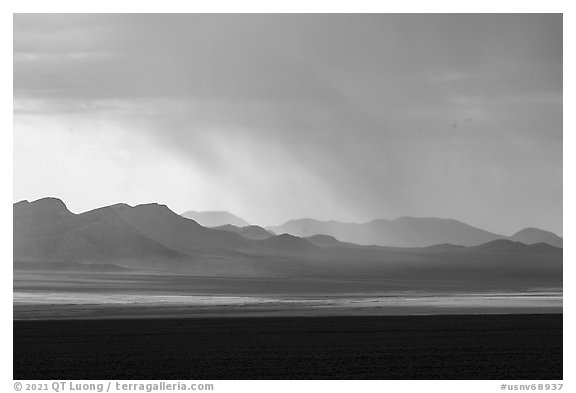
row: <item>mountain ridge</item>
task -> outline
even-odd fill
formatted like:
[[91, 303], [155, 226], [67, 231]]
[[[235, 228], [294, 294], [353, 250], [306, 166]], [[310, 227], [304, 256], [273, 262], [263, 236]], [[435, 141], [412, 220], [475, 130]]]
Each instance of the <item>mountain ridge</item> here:
[[239, 227], [245, 227], [250, 225], [247, 221], [227, 211], [199, 211], [189, 210], [182, 213], [181, 216], [191, 219], [197, 222], [201, 225], [205, 227], [216, 227], [226, 225], [233, 225]]
[[[439, 244], [447, 244], [467, 246], [475, 246], [499, 239], [523, 240], [519, 235], [523, 230], [510, 237], [484, 230], [451, 218], [419, 217], [404, 216], [391, 220], [380, 218], [362, 223], [350, 223], [331, 220], [327, 221], [308, 218], [289, 220], [279, 226], [269, 226], [265, 228], [278, 233], [289, 233], [296, 236], [307, 237], [318, 235], [324, 235], [331, 236], [340, 241], [364, 245], [373, 245], [393, 247], [426, 247]], [[531, 234], [530, 241], [524, 241], [525, 244], [544, 242], [557, 247], [562, 247], [562, 238], [552, 233], [534, 228], [537, 234]]]
[[277, 235], [273, 232], [269, 231], [262, 227], [256, 225], [252, 225], [241, 227], [236, 226], [231, 224], [221, 225], [223, 226], [212, 227], [212, 229], [234, 232], [239, 234], [249, 239], [258, 240], [263, 240]]
[[544, 242], [553, 246], [561, 248], [563, 247], [563, 238], [552, 232], [532, 227], [527, 227], [515, 233], [512, 236], [508, 237], [512, 240], [520, 241], [525, 244], [532, 244]]
[[134, 272], [164, 272], [197, 276], [233, 276], [271, 278], [301, 278], [381, 280], [383, 291], [395, 280], [405, 281], [422, 280], [464, 280], [472, 285], [479, 282], [489, 286], [496, 281], [510, 285], [537, 287], [556, 285], [562, 280], [562, 249], [540, 243], [528, 245], [504, 239], [478, 247], [466, 247], [442, 244], [426, 247], [405, 248], [399, 247], [365, 246], [342, 242], [328, 236], [315, 236], [304, 238], [284, 233], [259, 240], [246, 238], [237, 233], [202, 226], [190, 219], [182, 217], [165, 206], [153, 203], [134, 206], [116, 204], [77, 214], [69, 212], [63, 203], [55, 201], [14, 203], [14, 254], [13, 269], [46, 271], [52, 269], [56, 270], [116, 272], [121, 271], [112, 265], [130, 269]]

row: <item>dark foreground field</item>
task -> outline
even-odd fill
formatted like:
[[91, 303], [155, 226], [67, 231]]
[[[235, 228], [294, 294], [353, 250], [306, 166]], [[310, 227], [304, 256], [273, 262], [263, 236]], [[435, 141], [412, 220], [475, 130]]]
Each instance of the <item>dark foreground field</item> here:
[[14, 379], [336, 379], [562, 379], [562, 314], [542, 315], [470, 315], [436, 316], [237, 318], [86, 320], [30, 321], [14, 321]]

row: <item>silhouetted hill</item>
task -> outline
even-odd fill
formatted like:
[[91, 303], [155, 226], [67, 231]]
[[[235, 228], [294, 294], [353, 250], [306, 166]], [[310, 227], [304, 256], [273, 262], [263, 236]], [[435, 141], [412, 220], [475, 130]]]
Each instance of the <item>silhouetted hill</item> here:
[[124, 204], [118, 204], [97, 209], [80, 214], [74, 214], [68, 211], [63, 204], [52, 199], [47, 202], [43, 199], [30, 203], [18, 203], [14, 205], [14, 258], [24, 260], [41, 260], [54, 262], [69, 261], [89, 263], [112, 262], [127, 266], [150, 268], [182, 269], [185, 263], [190, 264], [196, 261], [198, 256], [212, 255], [212, 251], [216, 249], [232, 250], [249, 246], [249, 241], [234, 233], [205, 228], [192, 220], [184, 218], [173, 212], [164, 205], [153, 204], [139, 205], [134, 207]]
[[337, 247], [354, 246], [354, 244], [347, 243], [341, 242], [332, 236], [319, 234], [320, 235], [315, 235], [303, 238], [306, 240], [315, 245], [323, 247]]
[[281, 252], [298, 253], [313, 251], [317, 249], [317, 247], [311, 243], [304, 239], [288, 234], [283, 234], [271, 237], [267, 239], [260, 241], [260, 244], [264, 245], [267, 248], [272, 250]]
[[238, 234], [204, 227], [193, 220], [185, 218], [173, 212], [166, 206], [153, 203], [140, 205], [130, 208], [125, 205], [117, 210], [117, 214], [125, 221], [149, 238], [154, 239], [171, 248], [182, 251], [196, 251], [202, 249], [212, 249], [216, 247], [233, 248], [241, 248], [249, 243]]
[[468, 250], [479, 250], [498, 253], [527, 253], [532, 254], [537, 253], [562, 255], [562, 249], [546, 243], [541, 243], [527, 244], [506, 239], [500, 239], [484, 244], [468, 248]]
[[431, 251], [435, 252], [442, 251], [457, 251], [467, 248], [464, 246], [462, 246], [444, 243], [445, 244], [439, 244], [425, 247], [421, 248], [426, 251]]
[[15, 218], [19, 222], [24, 221], [43, 222], [49, 220], [59, 220], [71, 217], [75, 213], [70, 212], [65, 205], [60, 199], [48, 197], [31, 202], [25, 200], [14, 204], [14, 210]]
[[403, 217], [392, 221], [378, 219], [364, 224], [344, 223], [333, 221], [320, 221], [309, 219], [292, 220], [280, 226], [267, 228], [279, 233], [283, 232], [305, 237], [321, 234], [332, 236], [343, 242], [349, 242], [364, 245], [375, 245], [399, 247], [424, 247], [444, 243], [468, 246], [479, 245], [503, 236], [482, 230], [452, 219]]
[[546, 243], [556, 247], [563, 248], [563, 239], [555, 234], [551, 232], [535, 228], [526, 228], [522, 230], [509, 237], [509, 239], [527, 244]]
[[233, 225], [239, 227], [245, 227], [251, 225], [243, 219], [225, 211], [206, 211], [202, 212], [192, 211], [187, 211], [183, 213], [182, 212], [182, 216], [193, 220], [205, 227], [217, 227], [225, 225]]
[[276, 235], [276, 234], [261, 227], [260, 226], [252, 225], [244, 227], [238, 227], [234, 225], [229, 224], [212, 228], [214, 229], [226, 231], [233, 232], [237, 233], [246, 238], [256, 240], [264, 240]]
[[184, 255], [144, 235], [122, 218], [119, 213], [124, 209], [133, 209], [127, 205], [117, 205], [99, 209], [77, 215], [66, 211], [64, 204], [52, 201], [47, 205], [44, 199], [30, 203], [14, 205], [14, 259], [56, 262], [68, 261], [94, 263], [118, 261], [128, 264], [137, 261], [143, 265], [152, 265], [161, 267], [169, 261], [177, 260]]

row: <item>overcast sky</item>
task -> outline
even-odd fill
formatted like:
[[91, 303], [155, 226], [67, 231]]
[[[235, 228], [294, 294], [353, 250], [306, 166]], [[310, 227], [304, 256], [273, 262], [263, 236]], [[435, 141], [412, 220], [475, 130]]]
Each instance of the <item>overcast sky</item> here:
[[406, 215], [448, 217], [507, 235], [529, 225], [562, 233], [562, 16], [556, 15], [96, 15], [15, 15], [14, 20], [14, 200], [61, 197], [72, 211], [79, 212], [122, 201], [133, 204], [155, 201], [166, 204], [174, 210], [228, 210], [258, 225], [278, 224], [288, 219], [306, 217], [358, 222]]

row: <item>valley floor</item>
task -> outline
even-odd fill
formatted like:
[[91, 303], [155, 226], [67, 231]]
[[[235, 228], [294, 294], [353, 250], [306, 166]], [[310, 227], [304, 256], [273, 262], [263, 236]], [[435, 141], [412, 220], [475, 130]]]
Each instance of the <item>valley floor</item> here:
[[428, 281], [383, 279], [202, 277], [150, 274], [54, 272], [46, 273], [14, 271], [14, 379], [403, 379], [562, 379], [562, 288], [511, 287], [495, 281], [488, 286], [472, 282], [458, 282], [436, 278]]
[[14, 320], [34, 319], [163, 318], [241, 316], [324, 316], [357, 315], [488, 314], [515, 313], [562, 313], [562, 288], [511, 288], [491, 283], [491, 287], [469, 284], [455, 284], [438, 280], [431, 281], [286, 278], [201, 277], [140, 274], [46, 273], [14, 272]]
[[530, 379], [562, 379], [562, 314], [533, 315], [511, 315], [364, 316], [342, 317], [181, 318], [119, 319], [14, 321], [14, 379], [282, 379]]

